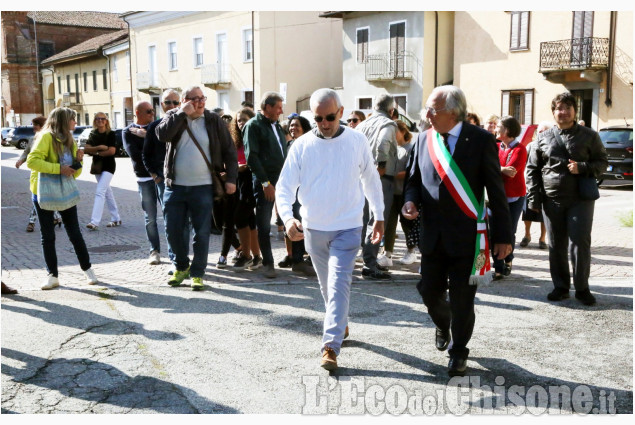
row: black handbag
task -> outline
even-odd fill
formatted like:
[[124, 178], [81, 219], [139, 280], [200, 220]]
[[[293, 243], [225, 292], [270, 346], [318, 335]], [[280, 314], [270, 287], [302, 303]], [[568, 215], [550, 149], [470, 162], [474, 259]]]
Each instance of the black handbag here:
[[[594, 201], [600, 198], [599, 188], [596, 180], [594, 176], [589, 177], [585, 176], [577, 175], [578, 183], [578, 191], [580, 199], [585, 200], [590, 200]], [[568, 151], [564, 142], [560, 136], [555, 128], [552, 131], [558, 143], [562, 145], [568, 153]]]

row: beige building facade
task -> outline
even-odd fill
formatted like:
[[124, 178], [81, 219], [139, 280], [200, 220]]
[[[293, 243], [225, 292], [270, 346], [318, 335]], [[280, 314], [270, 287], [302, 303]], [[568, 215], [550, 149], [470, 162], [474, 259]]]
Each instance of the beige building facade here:
[[514, 12], [481, 11], [477, 12], [455, 12], [454, 67], [454, 84], [460, 86], [466, 93], [469, 110], [476, 113], [483, 119], [489, 114], [516, 116], [525, 125], [553, 119], [550, 109], [551, 99], [563, 91], [570, 91], [578, 100], [578, 119], [583, 119], [586, 125], [597, 130], [607, 126], [633, 124], [633, 12], [611, 12], [607, 11], [585, 12]]
[[132, 81], [134, 101], [150, 100], [159, 111], [160, 94], [167, 88], [182, 90], [191, 85], [201, 85], [207, 97], [206, 108], [222, 107], [227, 114], [236, 112], [244, 100], [253, 102], [258, 110], [259, 97], [266, 91], [278, 91], [285, 96], [285, 114], [297, 111], [297, 106], [315, 90], [322, 87], [339, 87], [342, 83], [341, 48], [341, 21], [318, 19], [319, 12], [131, 12], [122, 15], [130, 27], [130, 53], [132, 60]]

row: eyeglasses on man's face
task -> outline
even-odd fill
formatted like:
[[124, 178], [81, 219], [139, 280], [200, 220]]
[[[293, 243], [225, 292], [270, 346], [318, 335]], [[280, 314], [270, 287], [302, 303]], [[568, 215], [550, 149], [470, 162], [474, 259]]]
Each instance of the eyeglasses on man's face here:
[[147, 114], [154, 114], [155, 110], [153, 109], [149, 109], [145, 111]]
[[163, 103], [166, 105], [171, 105], [178, 106], [180, 103], [180, 101], [176, 100], [165, 100]]
[[325, 119], [327, 120], [325, 121], [331, 122], [335, 121], [337, 116], [337, 112], [335, 113], [329, 114], [324, 117], [318, 115], [314, 116], [314, 118], [315, 122], [320, 123]]
[[199, 97], [187, 98], [187, 97], [184, 99], [194, 102], [205, 102], [207, 98], [206, 96], [201, 96], [203, 97]]
[[425, 106], [424, 109], [426, 112], [426, 114], [435, 115], [437, 115], [438, 112], [445, 111], [448, 109], [446, 108], [442, 108], [436, 109], [432, 107], [428, 106]]
[[347, 123], [352, 123], [350, 122], [356, 123], [360, 120], [357, 118], [349, 118], [348, 120], [347, 118]]

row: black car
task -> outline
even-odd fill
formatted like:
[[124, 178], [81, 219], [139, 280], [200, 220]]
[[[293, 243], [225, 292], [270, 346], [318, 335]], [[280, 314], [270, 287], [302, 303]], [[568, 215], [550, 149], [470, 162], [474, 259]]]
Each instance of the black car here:
[[606, 172], [600, 177], [599, 182], [605, 179], [616, 180], [633, 180], [633, 130], [631, 126], [614, 126], [600, 129], [599, 134], [607, 152], [608, 160], [608, 166]]
[[30, 141], [32, 140], [35, 134], [34, 131], [33, 126], [18, 126], [14, 128], [13, 132], [8, 135], [6, 139], [7, 143], [16, 147], [20, 149], [25, 149]]

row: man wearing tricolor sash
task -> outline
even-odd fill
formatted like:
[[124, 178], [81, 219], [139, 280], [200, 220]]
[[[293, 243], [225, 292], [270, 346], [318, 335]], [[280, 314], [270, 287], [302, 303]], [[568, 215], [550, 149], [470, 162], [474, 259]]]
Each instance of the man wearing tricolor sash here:
[[[440, 86], [433, 90], [425, 106], [426, 118], [432, 127], [419, 135], [412, 152], [405, 189], [405, 203], [401, 212], [406, 218], [413, 219], [420, 215], [421, 282], [416, 286], [436, 327], [435, 340], [437, 349], [444, 351], [452, 343], [449, 351], [450, 359], [448, 367], [450, 376], [464, 376], [469, 352], [467, 346], [475, 324], [474, 299], [478, 284], [487, 284], [493, 279], [488, 255], [490, 240], [494, 245], [494, 255], [502, 259], [511, 252], [511, 220], [503, 185], [494, 137], [486, 131], [466, 122], [466, 102], [464, 93], [456, 86]], [[488, 233], [485, 200], [486, 189], [489, 207], [498, 218]]]

